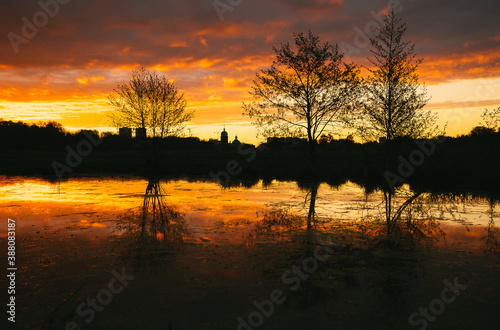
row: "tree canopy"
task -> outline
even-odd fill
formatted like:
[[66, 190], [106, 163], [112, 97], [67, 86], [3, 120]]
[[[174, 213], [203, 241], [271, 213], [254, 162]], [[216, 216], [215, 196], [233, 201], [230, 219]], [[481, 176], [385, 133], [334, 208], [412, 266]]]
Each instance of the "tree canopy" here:
[[111, 117], [114, 125], [118, 127], [146, 128], [150, 137], [179, 136], [183, 134], [185, 126], [184, 123], [190, 120], [194, 115], [194, 111], [187, 111], [187, 102], [183, 93], [180, 93], [175, 85], [164, 76], [160, 76], [155, 72], [148, 71], [143, 68], [137, 71], [133, 71], [131, 80], [127, 83], [121, 84], [114, 90], [115, 94], [110, 94], [108, 98], [111, 105], [115, 108], [116, 112]]
[[309, 32], [306, 36], [302, 33], [294, 34], [296, 51], [292, 50], [289, 43], [282, 44], [280, 48], [273, 47], [276, 57], [271, 67], [260, 72], [256, 76], [251, 94], [256, 100], [252, 103], [243, 105], [246, 115], [254, 119], [260, 135], [264, 137], [295, 136], [306, 136], [310, 144], [314, 164], [315, 155], [314, 151], [317, 140], [329, 125], [353, 102], [356, 90], [360, 81], [360, 69], [355, 65], [342, 62], [344, 55], [338, 51], [338, 45], [333, 46], [328, 43], [321, 43], [318, 37]]
[[428, 101], [425, 85], [419, 84], [417, 69], [424, 59], [416, 58], [414, 43], [402, 40], [407, 30], [406, 24], [402, 22], [395, 11], [391, 10], [384, 19], [385, 25], [370, 39], [372, 47], [372, 57], [368, 58], [370, 65], [366, 68], [370, 75], [364, 80], [361, 97], [357, 107], [358, 111], [356, 117], [350, 119], [349, 125], [355, 128], [360, 136], [366, 140], [376, 140], [382, 136], [390, 141], [398, 137], [423, 138], [430, 137], [437, 133], [438, 128], [435, 124], [437, 115], [423, 109]]

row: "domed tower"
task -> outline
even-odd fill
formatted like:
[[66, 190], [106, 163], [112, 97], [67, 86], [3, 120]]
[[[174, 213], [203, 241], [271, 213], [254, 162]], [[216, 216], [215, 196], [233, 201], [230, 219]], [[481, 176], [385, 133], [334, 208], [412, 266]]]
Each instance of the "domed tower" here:
[[233, 142], [232, 141], [232, 145], [240, 145], [241, 143], [238, 139], [237, 134]]
[[224, 144], [228, 144], [228, 134], [225, 130], [225, 127], [221, 133], [221, 143]]

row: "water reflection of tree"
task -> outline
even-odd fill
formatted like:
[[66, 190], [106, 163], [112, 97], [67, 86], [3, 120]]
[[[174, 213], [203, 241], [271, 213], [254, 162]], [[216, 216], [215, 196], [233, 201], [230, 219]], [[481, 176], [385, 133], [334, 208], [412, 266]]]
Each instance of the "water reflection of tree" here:
[[316, 182], [305, 185], [300, 187], [307, 192], [304, 198], [304, 200], [299, 206], [303, 209], [307, 209], [307, 216], [301, 215], [292, 210], [295, 205], [283, 204], [276, 204], [269, 210], [263, 213], [256, 222], [254, 230], [250, 237], [252, 238], [265, 236], [274, 238], [274, 240], [283, 241], [289, 238], [296, 237], [305, 234], [304, 244], [309, 243], [311, 229], [318, 227], [319, 223], [316, 213], [316, 201], [319, 187], [319, 183]]
[[488, 198], [489, 207], [487, 212], [489, 217], [488, 225], [486, 229], [486, 234], [483, 238], [484, 244], [484, 251], [500, 256], [500, 228], [496, 224], [494, 219], [496, 214], [495, 211], [495, 207], [498, 201], [492, 198]]
[[307, 258], [314, 257], [314, 251], [318, 244], [317, 237], [331, 236], [335, 243], [331, 246], [333, 251], [328, 260], [319, 264], [318, 268], [306, 281], [302, 281], [299, 291], [289, 292], [287, 305], [309, 307], [313, 305], [322, 306], [326, 312], [336, 313], [340, 306], [340, 301], [358, 299], [349, 295], [355, 295], [359, 298], [361, 292], [363, 298], [355, 303], [363, 307], [379, 306], [383, 312], [388, 306], [395, 311], [415, 286], [415, 281], [421, 272], [419, 253], [419, 247], [431, 246], [434, 242], [444, 237], [444, 233], [437, 220], [441, 210], [432, 207], [432, 202], [426, 194], [400, 190], [391, 200], [390, 207], [387, 199], [383, 199], [379, 209], [363, 204], [360, 208], [363, 212], [361, 222], [334, 222], [335, 214], [319, 218], [316, 211], [316, 203], [318, 195], [318, 185], [309, 185], [305, 200], [308, 209], [307, 215], [301, 216], [294, 215], [289, 208], [283, 207], [274, 209], [264, 214], [256, 227], [257, 235], [269, 235], [276, 241], [285, 241], [289, 243], [286, 262], [278, 261], [276, 268], [285, 270]]
[[[462, 215], [467, 205], [474, 205], [478, 203], [468, 194], [438, 194], [426, 192], [415, 192], [405, 186], [396, 190], [391, 199], [390, 206], [383, 194], [375, 195], [379, 198], [380, 205], [367, 195], [365, 200], [359, 207], [361, 221], [324, 223], [318, 222], [316, 211], [317, 190], [312, 189], [307, 192], [306, 202], [309, 209], [307, 215], [299, 216], [293, 214], [288, 207], [279, 207], [267, 213], [259, 219], [260, 235], [269, 235], [273, 238], [285, 238], [289, 248], [281, 250], [285, 258], [277, 258], [272, 261], [275, 269], [271, 278], [280, 279], [282, 274], [312, 255], [318, 245], [317, 238], [329, 235], [334, 239], [335, 245], [329, 259], [320, 263], [317, 270], [302, 282], [298, 290], [288, 291], [286, 304], [290, 307], [321, 307], [328, 314], [351, 313], [353, 307], [365, 310], [368, 318], [390, 318], [399, 315], [407, 308], [412, 296], [418, 292], [420, 280], [425, 274], [427, 254], [436, 243], [446, 238], [443, 230], [440, 225], [440, 219], [449, 218], [457, 222], [463, 222]], [[490, 222], [485, 239], [486, 246], [492, 251], [500, 251], [500, 231], [493, 221], [493, 213], [494, 202], [490, 202]], [[270, 260], [270, 254], [266, 254], [266, 260]]]
[[[382, 201], [376, 208], [367, 194], [364, 202], [359, 205], [360, 221], [346, 222], [340, 226], [351, 227], [350, 231], [346, 228], [332, 228], [333, 233], [338, 232], [339, 247], [328, 261], [323, 278], [319, 278], [317, 285], [333, 292], [327, 309], [335, 313], [344, 307], [338, 301], [351, 301], [377, 316], [384, 315], [397, 314], [416, 287], [416, 280], [422, 272], [420, 248], [430, 246], [445, 236], [437, 220], [439, 212], [433, 209], [432, 204], [425, 194], [408, 190], [399, 190], [394, 195], [382, 193]], [[325, 276], [331, 280], [325, 281]]]
[[[325, 229], [330, 219], [324, 215], [319, 216], [316, 211], [319, 182], [302, 182], [298, 185], [305, 194], [299, 203], [290, 201], [273, 205], [273, 208], [262, 214], [257, 220], [253, 231], [250, 235], [250, 243], [262, 242], [270, 238], [271, 246], [259, 244], [254, 244], [254, 247], [272, 249], [272, 254], [266, 252], [266, 262], [270, 267], [274, 278], [281, 279], [284, 270], [288, 270], [293, 266], [299, 265], [307, 258], [314, 258], [314, 251], [320, 244], [319, 240], [327, 241]], [[332, 289], [337, 283], [329, 280], [324, 283], [325, 264], [319, 264], [317, 269], [307, 281], [303, 281], [297, 291], [287, 293], [287, 300], [286, 305], [291, 306], [310, 307], [315, 305], [328, 306], [335, 298], [335, 294]], [[334, 249], [339, 247], [333, 242], [329, 247]], [[304, 212], [297, 212], [298, 208]]]
[[439, 225], [438, 218], [442, 211], [434, 206], [433, 202], [428, 195], [421, 192], [415, 192], [405, 189], [401, 189], [393, 193], [389, 192], [383, 192], [383, 212], [376, 214], [364, 214], [361, 219], [361, 223], [359, 227], [363, 233], [368, 235], [376, 244], [381, 244], [388, 248], [400, 248], [404, 245], [411, 246], [429, 246], [441, 239], [445, 239], [445, 234]]
[[148, 269], [156, 264], [165, 256], [171, 255], [175, 253], [176, 243], [183, 242], [189, 233], [183, 214], [173, 205], [166, 202], [166, 195], [159, 180], [150, 180], [147, 186], [142, 204], [141, 206], [129, 210], [122, 215], [119, 220], [116, 227], [116, 232], [122, 240], [128, 243], [129, 248], [126, 257], [128, 261], [132, 261], [136, 267]]

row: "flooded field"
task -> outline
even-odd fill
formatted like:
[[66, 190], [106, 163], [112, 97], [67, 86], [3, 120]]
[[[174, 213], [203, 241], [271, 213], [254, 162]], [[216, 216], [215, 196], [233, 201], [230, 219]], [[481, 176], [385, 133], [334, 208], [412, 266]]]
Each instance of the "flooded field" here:
[[3, 250], [7, 251], [7, 218], [16, 220], [16, 325], [23, 329], [392, 329], [490, 329], [498, 325], [500, 304], [500, 237], [497, 199], [478, 193], [433, 194], [401, 188], [389, 205], [382, 192], [366, 193], [364, 188], [349, 182], [337, 187], [291, 182], [259, 183], [253, 186], [224, 188], [212, 181], [151, 181], [135, 178], [84, 178], [55, 183], [33, 178], [3, 177], [0, 181], [0, 215], [3, 225], [0, 229]]

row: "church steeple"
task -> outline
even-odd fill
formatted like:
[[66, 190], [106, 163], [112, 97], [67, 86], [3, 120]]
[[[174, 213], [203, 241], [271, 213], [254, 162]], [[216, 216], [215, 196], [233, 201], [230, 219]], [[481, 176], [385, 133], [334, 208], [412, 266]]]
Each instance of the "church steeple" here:
[[221, 138], [220, 140], [222, 144], [228, 144], [228, 134], [225, 129], [225, 124], [223, 130], [221, 133]]

